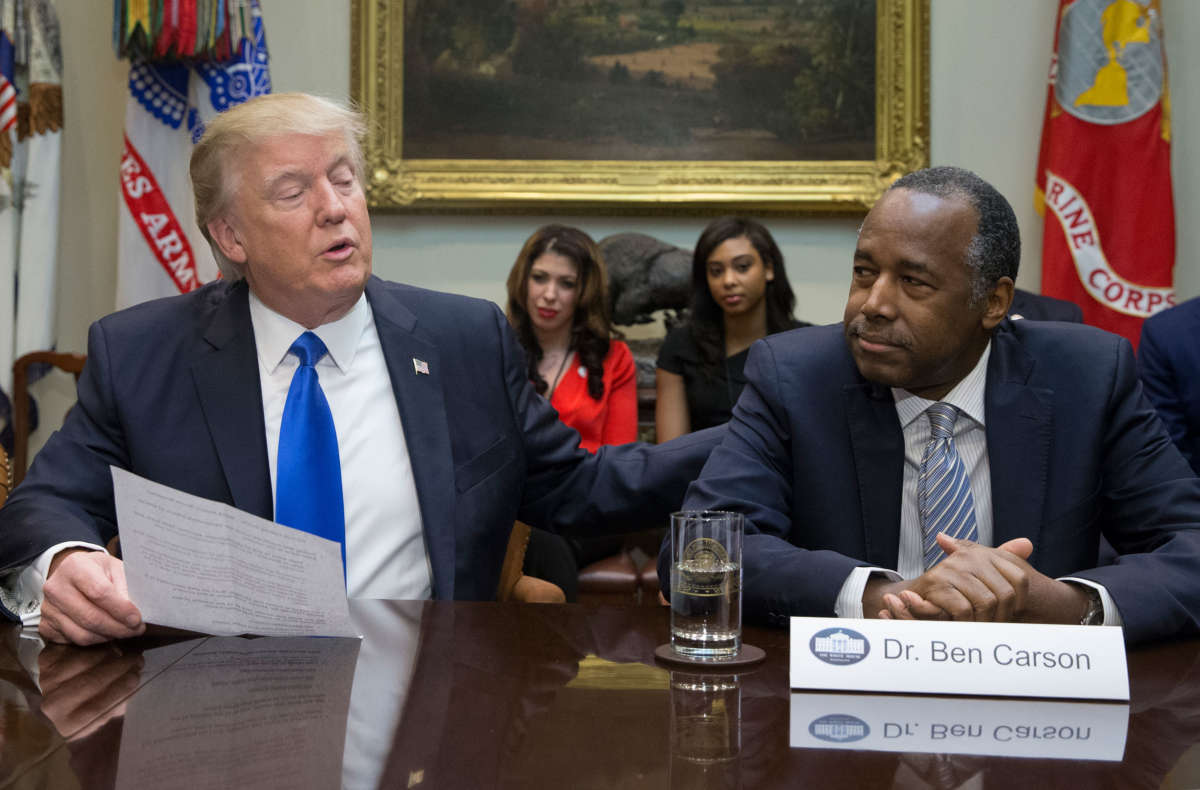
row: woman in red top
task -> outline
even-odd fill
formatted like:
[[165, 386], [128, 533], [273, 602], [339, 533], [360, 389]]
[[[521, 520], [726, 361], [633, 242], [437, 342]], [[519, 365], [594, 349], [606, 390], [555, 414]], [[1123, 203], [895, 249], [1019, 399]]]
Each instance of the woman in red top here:
[[506, 313], [528, 355], [529, 377], [537, 392], [548, 399], [564, 423], [581, 433], [581, 446], [593, 453], [601, 445], [636, 441], [637, 421], [635, 366], [628, 346], [615, 337], [609, 316], [607, 274], [599, 249], [589, 236], [576, 228], [550, 224], [533, 233], [522, 249], [507, 279], [508, 300]]
[[[580, 432], [581, 446], [593, 453], [603, 444], [619, 444], [635, 441], [637, 429], [636, 372], [629, 346], [615, 338], [609, 315], [607, 273], [597, 245], [585, 232], [562, 225], [548, 225], [537, 230], [525, 243], [507, 279], [507, 315], [528, 357], [528, 376], [538, 393], [549, 400], [564, 423]], [[577, 599], [578, 568], [609, 548], [605, 539], [570, 540], [534, 528], [525, 554], [524, 574], [552, 582], [562, 588], [568, 602]]]

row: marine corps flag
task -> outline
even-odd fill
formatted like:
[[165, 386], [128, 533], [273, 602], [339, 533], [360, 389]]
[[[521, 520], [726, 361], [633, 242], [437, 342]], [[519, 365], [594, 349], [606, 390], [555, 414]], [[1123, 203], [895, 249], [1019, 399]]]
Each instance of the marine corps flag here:
[[1136, 346], [1144, 318], [1173, 304], [1172, 276], [1175, 254], [1175, 230], [1170, 168], [1170, 112], [1159, 0], [1060, 0], [1059, 10], [1037, 174], [1036, 206], [1044, 218], [1042, 293], [1079, 303], [1087, 323], [1124, 335]]

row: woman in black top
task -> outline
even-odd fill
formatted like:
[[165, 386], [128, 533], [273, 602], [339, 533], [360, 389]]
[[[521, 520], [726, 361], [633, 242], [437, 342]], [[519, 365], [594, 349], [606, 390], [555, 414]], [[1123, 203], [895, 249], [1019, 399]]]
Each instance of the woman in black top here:
[[746, 381], [742, 373], [751, 343], [768, 335], [806, 324], [792, 318], [795, 300], [786, 275], [782, 254], [767, 229], [755, 220], [724, 216], [709, 223], [699, 238], [693, 256], [693, 294], [687, 323], [672, 330], [664, 340], [657, 363], [656, 428], [658, 442], [727, 421]]

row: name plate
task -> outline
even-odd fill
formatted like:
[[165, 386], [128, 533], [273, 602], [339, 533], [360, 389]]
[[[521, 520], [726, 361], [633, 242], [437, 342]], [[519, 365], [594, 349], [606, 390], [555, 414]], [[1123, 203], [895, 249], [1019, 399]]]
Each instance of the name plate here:
[[961, 700], [942, 697], [918, 697], [792, 692], [790, 707], [790, 747], [1085, 760], [1120, 761], [1124, 754], [1130, 706], [1119, 703], [1095, 703], [1028, 700], [980, 699], [965, 705]]
[[918, 621], [861, 620], [795, 617], [791, 619], [790, 686], [795, 689], [1128, 701], [1129, 688], [1122, 629], [1113, 627]]

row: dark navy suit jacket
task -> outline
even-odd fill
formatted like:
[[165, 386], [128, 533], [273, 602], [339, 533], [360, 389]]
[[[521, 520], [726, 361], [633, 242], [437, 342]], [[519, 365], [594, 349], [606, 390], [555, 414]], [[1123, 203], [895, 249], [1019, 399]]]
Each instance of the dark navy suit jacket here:
[[1193, 299], [1154, 315], [1144, 322], [1138, 352], [1138, 361], [1142, 380], [1148, 396], [1157, 409], [1171, 437], [1196, 472], [1200, 475], [1200, 298]]
[[[414, 473], [436, 598], [493, 599], [513, 519], [554, 530], [582, 531], [606, 528], [622, 532], [664, 524], [719, 435], [714, 431], [657, 447], [634, 445], [606, 448], [594, 456], [578, 448], [578, 436], [528, 384], [523, 354], [503, 315], [492, 303], [371, 279], [366, 289], [399, 408]], [[273, 511], [260, 384], [246, 284], [216, 282], [188, 295], [146, 303], [101, 319], [90, 328], [87, 365], [78, 386], [79, 400], [63, 425], [39, 453], [29, 473], [0, 512], [0, 568], [25, 565], [56, 542], [80, 539], [103, 545], [117, 532], [109, 467], [110, 463], [158, 482], [271, 519]], [[414, 358], [428, 363], [428, 375], [415, 372]]]
[[1079, 305], [1069, 301], [1033, 293], [1019, 289], [1014, 289], [1013, 299], [1008, 312], [1009, 317], [1043, 321], [1051, 320], [1078, 323], [1083, 323], [1083, 313]]
[[[1033, 541], [1032, 565], [1051, 578], [1074, 574], [1107, 587], [1124, 618], [1127, 641], [1200, 632], [1200, 484], [1172, 444], [1140, 386], [1130, 345], [1124, 339], [1080, 324], [1004, 320], [994, 333], [987, 374], [985, 413], [996, 545], [1021, 535]], [[746, 369], [748, 382], [723, 440], [688, 493], [685, 508], [737, 509], [746, 515], [743, 598], [747, 617], [781, 623], [791, 615], [833, 616], [837, 593], [854, 566], [897, 567], [903, 467], [903, 438], [890, 389], [865, 381], [847, 350], [839, 325], [776, 334], [754, 345]], [[1102, 533], [1121, 555], [1112, 566], [1095, 568]], [[667, 572], [665, 553], [660, 559], [660, 575]]]

